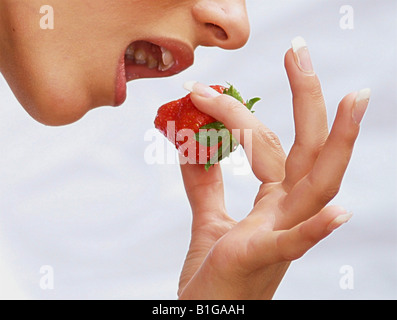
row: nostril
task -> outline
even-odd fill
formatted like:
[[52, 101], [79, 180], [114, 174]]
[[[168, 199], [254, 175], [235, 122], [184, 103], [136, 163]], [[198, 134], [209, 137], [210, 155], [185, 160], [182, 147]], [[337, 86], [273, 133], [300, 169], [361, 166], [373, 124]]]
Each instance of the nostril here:
[[210, 29], [213, 34], [214, 34], [217, 39], [224, 41], [228, 40], [228, 38], [229, 38], [227, 34], [223, 28], [215, 24], [211, 23], [206, 23], [207, 30], [208, 29]]

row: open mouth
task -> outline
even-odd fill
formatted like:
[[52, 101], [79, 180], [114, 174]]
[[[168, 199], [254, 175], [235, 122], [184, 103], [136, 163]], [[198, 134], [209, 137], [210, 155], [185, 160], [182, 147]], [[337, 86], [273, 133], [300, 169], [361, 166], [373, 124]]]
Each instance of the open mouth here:
[[169, 70], [175, 63], [175, 60], [173, 56], [172, 52], [165, 48], [146, 41], [138, 41], [129, 45], [125, 53], [125, 57], [126, 75], [127, 81], [135, 78], [140, 76], [136, 71], [138, 66], [143, 66], [140, 71], [146, 71], [147, 69], [162, 72]]
[[135, 41], [128, 45], [120, 62], [117, 82], [116, 105], [122, 104], [126, 98], [126, 82], [142, 78], [154, 78], [171, 76], [181, 72], [193, 64], [194, 56], [194, 49], [182, 42], [175, 40], [154, 39], [149, 41], [143, 40]]

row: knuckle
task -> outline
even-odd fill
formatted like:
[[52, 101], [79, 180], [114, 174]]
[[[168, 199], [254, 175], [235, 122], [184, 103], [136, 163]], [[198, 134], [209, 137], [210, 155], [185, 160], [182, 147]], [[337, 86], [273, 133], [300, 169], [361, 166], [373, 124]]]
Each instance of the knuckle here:
[[317, 230], [312, 228], [312, 226], [304, 223], [300, 225], [299, 230], [300, 236], [302, 240], [305, 244], [306, 248], [310, 248], [314, 246], [315, 244], [319, 242], [320, 239], [319, 238]]
[[245, 108], [240, 102], [233, 98], [225, 95], [223, 95], [219, 98], [222, 98], [225, 111], [229, 113], [234, 114], [238, 113]]
[[279, 137], [273, 132], [269, 130], [262, 126], [259, 126], [256, 130], [257, 136], [260, 142], [267, 144], [268, 144], [278, 150], [279, 149], [281, 148], [281, 143]]
[[300, 259], [304, 254], [306, 252], [302, 252], [297, 250], [289, 250], [283, 253], [283, 257], [284, 261], [290, 262], [293, 261]]
[[316, 101], [323, 100], [323, 94], [321, 86], [317, 83], [313, 85], [312, 85], [309, 90], [308, 92], [311, 98], [312, 99]]
[[332, 200], [339, 192], [340, 188], [339, 186], [337, 187], [332, 186], [330, 187], [322, 187], [318, 188], [317, 195], [318, 200], [323, 204], [326, 204]]
[[324, 190], [322, 194], [323, 199], [327, 202], [331, 201], [339, 192], [340, 188], [339, 186], [335, 187], [329, 187]]
[[340, 190], [340, 184], [335, 185], [335, 184], [330, 182], [324, 181], [313, 181], [313, 179], [309, 179], [309, 182], [311, 186], [311, 189], [315, 196], [318, 202], [322, 205], [324, 205], [331, 201], [339, 192]]
[[299, 154], [304, 155], [305, 160], [306, 159], [310, 159], [312, 163], [316, 160], [323, 149], [325, 144], [326, 138], [322, 138], [315, 141], [309, 142], [305, 141], [301, 141], [296, 139], [292, 148]]
[[316, 75], [315, 77], [311, 77], [307, 78], [306, 79], [305, 81], [301, 81], [294, 86], [293, 92], [293, 96], [294, 100], [302, 100], [323, 101], [323, 94], [321, 85], [319, 80]]
[[304, 254], [306, 252], [302, 250], [299, 250], [296, 246], [296, 244], [291, 244], [281, 243], [285, 241], [282, 236], [277, 239], [277, 244], [276, 244], [279, 249], [279, 253], [282, 261], [289, 262], [300, 259]]

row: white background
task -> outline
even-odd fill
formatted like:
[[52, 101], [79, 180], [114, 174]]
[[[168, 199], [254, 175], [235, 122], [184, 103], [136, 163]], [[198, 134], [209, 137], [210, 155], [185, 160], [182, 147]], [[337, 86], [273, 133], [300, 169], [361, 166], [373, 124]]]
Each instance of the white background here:
[[[349, 1], [247, 0], [253, 31], [246, 48], [231, 52], [213, 48], [201, 48], [196, 51], [196, 64], [186, 72], [169, 79], [143, 80], [129, 84], [128, 99], [122, 108], [103, 108], [92, 111], [78, 123], [60, 128], [45, 127], [32, 120], [17, 102], [4, 80], [0, 81], [0, 298], [73, 299], [175, 299], [179, 274], [189, 242], [190, 212], [177, 165], [147, 165], [143, 155], [150, 142], [144, 141], [144, 133], [152, 128], [157, 109], [162, 103], [186, 95], [181, 85], [188, 80], [197, 80], [211, 84], [231, 81], [248, 97], [260, 95], [263, 99], [256, 107], [256, 115], [278, 134], [286, 150], [290, 149], [293, 139], [291, 96], [283, 64], [284, 55], [293, 37], [300, 35], [307, 40], [315, 68], [321, 80], [331, 123], [339, 102], [345, 94], [367, 87], [372, 88], [372, 98], [353, 157], [340, 192], [333, 203], [342, 205], [355, 214], [352, 220], [310, 251], [300, 260], [293, 263], [276, 294], [275, 299], [397, 299], [396, 136], [397, 81], [396, 76], [397, 2], [393, 0]], [[259, 184], [252, 175], [235, 176], [232, 165], [224, 165], [228, 209], [232, 216], [239, 219], [249, 212]], [[341, 30], [339, 23], [343, 15], [338, 11], [346, 3], [354, 8], [354, 30]], [[54, 289], [45, 291], [40, 286], [40, 267], [50, 265], [54, 272]], [[354, 270], [354, 290], [343, 290], [339, 285], [342, 274], [338, 271], [347, 264]]]

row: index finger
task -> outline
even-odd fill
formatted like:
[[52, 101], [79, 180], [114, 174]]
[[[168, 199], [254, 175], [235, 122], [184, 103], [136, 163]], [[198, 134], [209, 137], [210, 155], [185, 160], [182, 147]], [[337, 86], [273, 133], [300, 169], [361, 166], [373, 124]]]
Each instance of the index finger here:
[[241, 103], [233, 97], [219, 93], [210, 87], [200, 83], [190, 83], [186, 88], [192, 92], [191, 98], [196, 107], [201, 111], [211, 116], [224, 124], [226, 127], [243, 146], [250, 162], [254, 173], [259, 180], [266, 183], [280, 181], [284, 178], [285, 154], [278, 138], [272, 131], [263, 124]]

